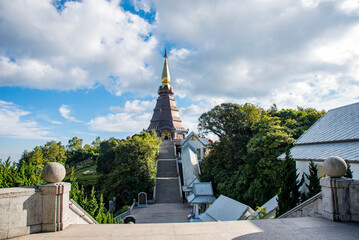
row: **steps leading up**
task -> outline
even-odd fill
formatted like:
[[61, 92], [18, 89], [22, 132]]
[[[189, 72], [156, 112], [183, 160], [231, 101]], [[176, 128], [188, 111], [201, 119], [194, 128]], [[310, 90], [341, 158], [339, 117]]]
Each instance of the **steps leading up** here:
[[176, 160], [174, 157], [174, 150], [173, 141], [166, 140], [161, 143], [158, 159], [157, 165], [156, 186], [156, 203], [177, 203], [181, 202], [179, 181], [177, 171]]

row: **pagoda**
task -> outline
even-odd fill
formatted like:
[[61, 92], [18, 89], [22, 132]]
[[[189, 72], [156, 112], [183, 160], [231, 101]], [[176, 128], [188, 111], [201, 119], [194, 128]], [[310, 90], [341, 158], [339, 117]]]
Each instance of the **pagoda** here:
[[188, 130], [183, 127], [182, 122], [179, 115], [173, 95], [174, 95], [174, 90], [170, 83], [170, 76], [169, 69], [167, 61], [167, 52], [165, 49], [164, 60], [164, 64], [162, 74], [162, 85], [159, 87], [158, 92], [159, 97], [158, 97], [157, 101], [150, 124], [147, 131], [155, 131], [159, 137], [166, 140], [179, 139], [184, 139], [186, 134], [188, 133]]

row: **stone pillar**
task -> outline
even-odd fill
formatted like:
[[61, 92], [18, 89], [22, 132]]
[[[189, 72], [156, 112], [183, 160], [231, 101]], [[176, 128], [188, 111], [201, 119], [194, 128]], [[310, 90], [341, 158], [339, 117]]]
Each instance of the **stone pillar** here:
[[353, 180], [346, 178], [335, 178], [327, 177], [320, 180], [322, 188], [322, 216], [333, 221], [340, 221], [344, 222], [351, 221], [350, 202], [350, 198], [349, 187]]
[[46, 184], [37, 185], [37, 186], [41, 193], [42, 197], [42, 232], [51, 232], [60, 231], [68, 227], [69, 223], [68, 208], [69, 210], [69, 193], [71, 189], [71, 184], [67, 183], [61, 182], [65, 176], [66, 172], [64, 166], [59, 163], [51, 162], [44, 167], [42, 174], [43, 179], [48, 183]]
[[322, 216], [333, 221], [351, 221], [350, 202], [350, 192], [349, 187], [353, 180], [351, 179], [341, 177], [346, 173], [347, 166], [344, 160], [338, 157], [330, 157], [324, 161], [323, 166], [325, 172], [328, 177], [320, 179], [320, 181], [322, 188]]

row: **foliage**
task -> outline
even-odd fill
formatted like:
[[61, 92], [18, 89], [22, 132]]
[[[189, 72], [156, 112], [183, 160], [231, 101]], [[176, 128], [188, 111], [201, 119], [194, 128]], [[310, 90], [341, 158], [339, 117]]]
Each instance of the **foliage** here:
[[223, 194], [253, 207], [260, 206], [278, 192], [281, 184], [280, 177], [283, 163], [276, 158], [302, 133], [320, 117], [325, 113], [311, 109], [298, 108], [298, 110], [292, 110], [290, 109], [278, 111], [275, 103], [268, 111], [249, 103], [241, 105], [229, 103], [224, 103], [201, 115], [199, 119], [199, 130], [205, 133], [213, 133], [219, 137], [219, 141], [213, 145], [209, 155], [201, 162], [201, 181], [211, 181], [216, 195]]
[[296, 170], [295, 162], [290, 155], [289, 148], [285, 152], [285, 159], [283, 163], [283, 166], [281, 178], [281, 184], [278, 195], [278, 208], [276, 214], [277, 217], [283, 214], [293, 208], [299, 203], [300, 199], [300, 194], [299, 189], [302, 184], [298, 179], [299, 174], [297, 174]]
[[66, 154], [67, 158], [66, 164], [71, 167], [76, 165], [77, 164], [87, 160], [94, 160], [96, 159], [98, 155], [100, 138], [99, 137], [93, 142], [93, 146], [87, 144], [83, 147], [82, 148], [83, 140], [76, 137], [74, 137], [68, 141], [68, 145], [66, 146], [67, 150]]
[[318, 111], [312, 108], [307, 108], [297, 107], [297, 110], [291, 109], [285, 109], [278, 111], [272, 111], [272, 116], [274, 116], [278, 117], [281, 121], [281, 125], [285, 127], [289, 133], [293, 136], [294, 140], [298, 138], [322, 116], [325, 114], [325, 110], [319, 111]]
[[261, 207], [257, 206], [256, 209], [257, 212], [258, 210], [258, 215], [252, 216], [251, 217], [249, 220], [267, 219], [268, 219], [267, 208], [265, 207]]
[[353, 178], [353, 172], [352, 172], [350, 163], [346, 160], [345, 161], [347, 165], [347, 170], [345, 175], [344, 176], [344, 177], [349, 178]]
[[0, 158], [0, 188], [18, 187], [23, 186], [33, 186], [42, 183], [43, 181], [41, 177], [41, 169], [38, 167], [31, 164], [24, 164], [20, 165], [14, 162], [12, 164], [9, 157], [4, 163]]
[[121, 140], [111, 139], [101, 142], [100, 147], [100, 154], [97, 163], [97, 171], [102, 174], [98, 182], [98, 188], [103, 189], [103, 193], [106, 199], [110, 199], [115, 196], [120, 201], [116, 201], [118, 205], [123, 205], [131, 203], [133, 198], [135, 198], [139, 192], [147, 192], [149, 197], [151, 197], [155, 181], [155, 173], [157, 152], [159, 148], [160, 139], [156, 137], [155, 133], [142, 132], [142, 133], [126, 140]]
[[66, 150], [64, 146], [60, 143], [53, 140], [48, 142], [45, 145], [41, 146], [37, 146], [30, 152], [24, 152], [24, 153], [19, 162], [20, 166], [23, 164], [31, 165], [36, 166], [41, 169], [48, 163], [51, 162], [58, 162], [64, 164], [65, 164], [67, 158], [66, 155]]
[[311, 160], [309, 166], [309, 175], [305, 173], [304, 174], [307, 179], [308, 179], [309, 183], [310, 184], [305, 184], [308, 190], [308, 192], [307, 193], [302, 195], [302, 199], [303, 201], [308, 199], [312, 197], [321, 191], [320, 178], [318, 172], [318, 165], [316, 164]]
[[103, 196], [101, 193], [99, 203], [96, 197], [96, 192], [93, 186], [89, 196], [86, 196], [83, 185], [79, 186], [76, 180], [75, 175], [75, 171], [73, 167], [72, 169], [70, 177], [71, 186], [70, 197], [76, 202], [87, 212], [93, 217], [95, 218], [97, 222], [101, 224], [115, 223], [117, 224], [122, 222], [113, 220], [113, 214], [106, 210], [103, 200]]

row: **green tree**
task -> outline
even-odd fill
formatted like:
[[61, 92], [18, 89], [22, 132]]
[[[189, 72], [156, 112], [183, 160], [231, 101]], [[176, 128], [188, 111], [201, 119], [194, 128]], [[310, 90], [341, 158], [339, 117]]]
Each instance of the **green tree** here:
[[99, 148], [99, 154], [97, 160], [97, 172], [104, 174], [107, 174], [114, 170], [113, 169], [115, 162], [115, 149], [119, 144], [122, 141], [114, 138], [110, 138], [110, 139], [101, 142]]
[[87, 209], [89, 213], [91, 216], [95, 216], [96, 213], [98, 209], [98, 205], [97, 200], [95, 194], [95, 188], [93, 187], [91, 191], [91, 192], [87, 205]]
[[41, 177], [41, 169], [31, 164], [18, 164], [14, 162], [11, 163], [10, 157], [4, 163], [0, 158], [0, 188], [18, 187], [25, 186], [33, 186], [42, 183], [43, 181]]
[[[112, 140], [113, 145], [112, 148], [108, 149], [104, 152], [104, 155], [114, 157], [114, 159], [107, 159], [107, 163], [111, 162], [111, 166], [101, 165], [100, 159], [104, 157], [100, 155], [98, 160], [98, 171], [103, 174], [99, 181], [99, 189], [103, 189], [103, 192], [106, 199], [110, 199], [115, 195], [119, 201], [116, 203], [125, 205], [131, 202], [133, 198], [135, 198], [139, 192], [146, 192], [150, 198], [153, 191], [155, 177], [157, 152], [159, 148], [160, 140], [154, 133], [141, 132], [142, 133], [126, 140], [118, 141]], [[102, 142], [100, 148], [104, 146], [105, 142]]]
[[289, 147], [286, 151], [286, 155], [283, 164], [282, 168], [281, 185], [278, 195], [278, 208], [276, 214], [277, 217], [281, 215], [295, 207], [299, 203], [300, 199], [300, 194], [299, 189], [302, 184], [298, 179], [299, 174], [297, 174], [296, 169], [295, 163], [291, 156], [290, 156]]
[[41, 146], [36, 146], [33, 150], [33, 151], [26, 153], [25, 151], [24, 153], [19, 161], [19, 165], [21, 166], [23, 164], [36, 166], [41, 169], [48, 163], [51, 162], [58, 162], [64, 164], [65, 164], [67, 158], [66, 155], [66, 151], [65, 147], [60, 143], [62, 142], [57, 142], [52, 140], [52, 141], [47, 142], [45, 145]]
[[344, 177], [349, 178], [353, 178], [353, 172], [352, 172], [350, 163], [346, 160], [345, 161], [347, 165], [347, 170], [345, 175], [344, 176]]
[[295, 140], [299, 137], [311, 126], [321, 117], [325, 114], [325, 110], [319, 111], [318, 111], [312, 108], [307, 108], [297, 107], [297, 109], [296, 110], [292, 109], [285, 109], [278, 111], [274, 111], [268, 110], [270, 111], [272, 116], [274, 116], [278, 117], [281, 121], [281, 125], [286, 128], [288, 132], [292, 135]]
[[318, 165], [316, 164], [311, 160], [309, 166], [309, 175], [305, 173], [304, 174], [307, 179], [308, 179], [309, 183], [310, 184], [305, 184], [308, 190], [309, 191], [305, 194], [303, 194], [302, 200], [304, 200], [308, 199], [312, 197], [321, 191], [320, 178], [318, 172]]
[[66, 146], [68, 151], [72, 152], [82, 149], [83, 141], [83, 139], [79, 139], [78, 137], [74, 137], [68, 141], [68, 145]]

